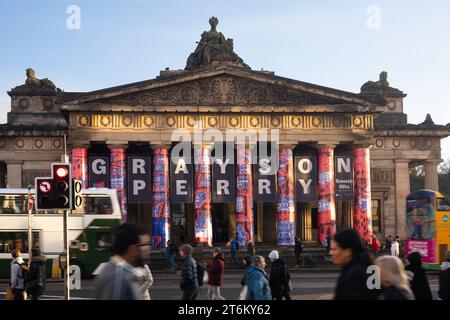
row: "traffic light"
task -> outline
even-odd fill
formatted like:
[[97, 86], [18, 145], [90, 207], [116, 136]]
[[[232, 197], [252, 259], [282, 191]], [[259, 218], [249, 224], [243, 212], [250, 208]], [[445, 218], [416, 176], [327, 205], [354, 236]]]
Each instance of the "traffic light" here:
[[78, 180], [72, 180], [72, 209], [75, 210], [81, 207], [82, 207], [82, 182]]
[[52, 164], [53, 188], [53, 209], [63, 209], [68, 210], [72, 209], [72, 204], [71, 200], [72, 192], [71, 166], [70, 164], [69, 164]]

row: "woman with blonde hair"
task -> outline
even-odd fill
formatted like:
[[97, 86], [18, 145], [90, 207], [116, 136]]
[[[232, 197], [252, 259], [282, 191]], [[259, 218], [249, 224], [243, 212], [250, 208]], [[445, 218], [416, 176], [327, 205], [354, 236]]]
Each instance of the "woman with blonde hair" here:
[[380, 297], [380, 300], [415, 300], [414, 294], [411, 291], [406, 273], [404, 271], [404, 266], [401, 260], [394, 256], [389, 256], [385, 255], [387, 256], [382, 256], [376, 259], [375, 264], [380, 268], [381, 278], [381, 284], [384, 290]]

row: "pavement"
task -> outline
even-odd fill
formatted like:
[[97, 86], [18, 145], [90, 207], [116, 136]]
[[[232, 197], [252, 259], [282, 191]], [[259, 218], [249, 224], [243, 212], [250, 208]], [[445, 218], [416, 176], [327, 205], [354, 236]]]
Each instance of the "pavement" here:
[[[339, 272], [309, 272], [293, 270], [291, 274], [292, 289], [291, 296], [293, 300], [327, 300], [332, 299]], [[154, 273], [154, 284], [150, 289], [150, 295], [153, 300], [179, 300], [181, 297], [181, 292], [179, 288], [179, 276], [174, 274], [162, 274]], [[239, 272], [227, 272], [224, 278], [224, 284], [221, 291], [223, 297], [228, 300], [237, 300], [241, 289], [240, 281], [243, 275], [243, 270]], [[72, 300], [78, 300], [93, 299], [95, 294], [95, 287], [93, 279], [83, 279], [81, 285], [81, 290], [71, 290]], [[43, 299], [54, 300], [63, 300], [63, 283], [60, 281], [50, 281], [47, 285], [47, 289]], [[437, 298], [438, 282], [438, 275], [429, 273], [428, 277], [434, 297]], [[7, 281], [0, 281], [0, 299], [4, 299], [5, 293], [7, 286]], [[202, 300], [206, 300], [207, 286], [201, 288], [198, 299]]]

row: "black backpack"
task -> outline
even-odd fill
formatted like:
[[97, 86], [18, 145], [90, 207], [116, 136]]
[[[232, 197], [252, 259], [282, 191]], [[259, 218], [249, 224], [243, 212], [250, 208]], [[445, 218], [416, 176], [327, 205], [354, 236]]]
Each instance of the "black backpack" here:
[[204, 265], [200, 264], [197, 264], [197, 278], [198, 284], [200, 287], [203, 286], [203, 281], [206, 269]]

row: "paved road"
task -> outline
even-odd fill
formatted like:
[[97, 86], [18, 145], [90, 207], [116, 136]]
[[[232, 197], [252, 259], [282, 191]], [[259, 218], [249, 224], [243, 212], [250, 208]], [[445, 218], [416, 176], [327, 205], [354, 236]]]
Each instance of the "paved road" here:
[[[332, 297], [338, 274], [337, 272], [327, 273], [318, 273], [298, 272], [291, 273], [293, 287], [292, 298], [298, 300], [322, 300], [331, 299]], [[159, 274], [155, 274], [154, 277], [155, 282], [150, 291], [152, 299], [157, 300], [175, 300], [180, 299], [181, 293], [178, 286], [178, 277], [174, 275]], [[242, 276], [240, 273], [233, 273], [225, 276], [222, 294], [226, 299], [237, 299], [241, 288], [240, 283]], [[92, 299], [94, 295], [94, 287], [93, 280], [82, 280], [82, 290], [72, 290], [72, 297], [75, 299]], [[45, 299], [58, 300], [63, 298], [63, 284], [59, 282], [48, 283]], [[438, 277], [435, 273], [428, 276], [434, 296], [437, 297], [436, 293], [438, 288]], [[0, 299], [4, 299], [4, 293], [6, 290], [6, 284], [3, 279], [0, 283]], [[202, 288], [198, 299], [206, 299], [207, 288]]]

